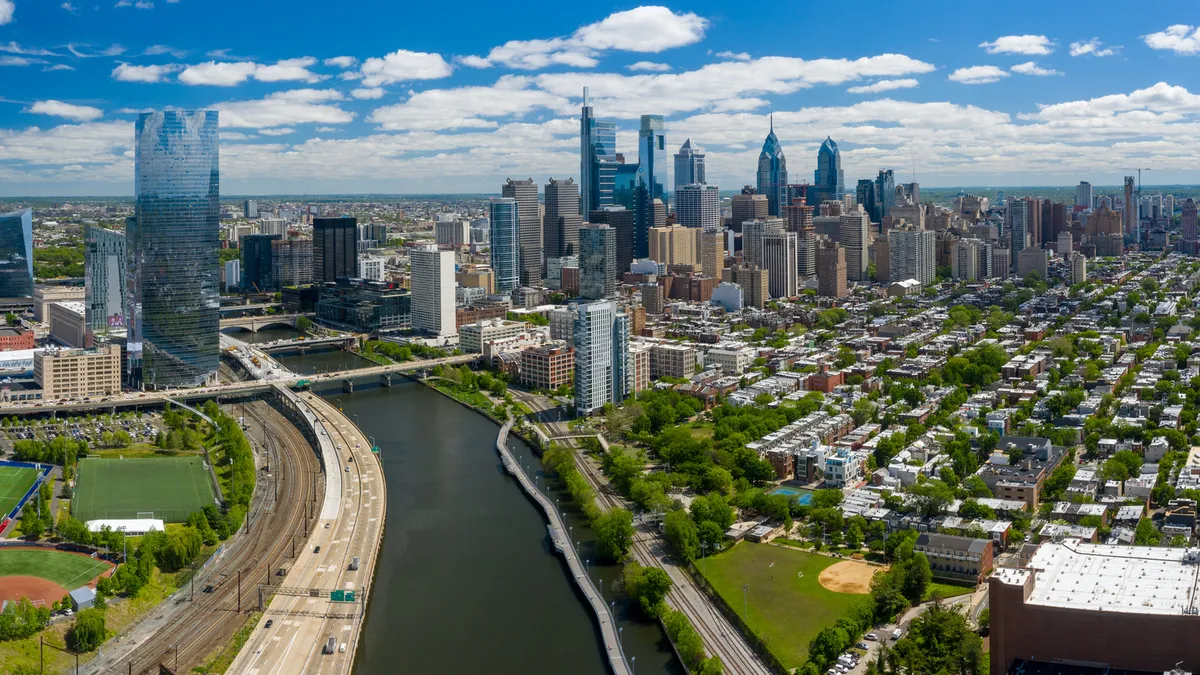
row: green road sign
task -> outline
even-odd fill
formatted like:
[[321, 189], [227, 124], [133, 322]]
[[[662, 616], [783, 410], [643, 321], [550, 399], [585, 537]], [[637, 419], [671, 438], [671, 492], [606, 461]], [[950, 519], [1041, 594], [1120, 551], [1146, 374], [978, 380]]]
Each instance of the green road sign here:
[[336, 590], [331, 592], [330, 597], [331, 602], [344, 602], [351, 603], [356, 602], [355, 591], [348, 591]]

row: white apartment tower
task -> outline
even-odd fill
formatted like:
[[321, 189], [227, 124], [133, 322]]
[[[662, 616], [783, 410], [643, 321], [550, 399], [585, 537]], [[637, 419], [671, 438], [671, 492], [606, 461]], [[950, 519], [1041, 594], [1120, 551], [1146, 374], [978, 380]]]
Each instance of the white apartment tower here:
[[416, 248], [410, 253], [411, 271], [411, 308], [413, 329], [441, 337], [457, 335], [455, 299], [455, 259], [453, 251], [440, 251], [436, 245], [425, 244]]
[[924, 230], [909, 226], [891, 230], [888, 236], [890, 247], [890, 280], [894, 282], [913, 278], [923, 286], [931, 285], [936, 277], [935, 249], [936, 245], [936, 233], [931, 230]]
[[679, 186], [675, 194], [677, 223], [685, 227], [698, 228], [706, 232], [716, 231], [720, 229], [722, 221], [718, 186], [694, 183]]
[[763, 264], [768, 274], [768, 293], [773, 298], [789, 298], [799, 294], [798, 283], [798, 257], [797, 234], [793, 232], [775, 232], [763, 237]]

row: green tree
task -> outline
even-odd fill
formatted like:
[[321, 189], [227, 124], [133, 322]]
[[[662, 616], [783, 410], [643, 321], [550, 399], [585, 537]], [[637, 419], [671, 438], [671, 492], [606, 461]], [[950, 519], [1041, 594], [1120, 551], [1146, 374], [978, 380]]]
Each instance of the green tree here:
[[900, 590], [906, 599], [913, 604], [920, 602], [932, 578], [931, 568], [928, 560], [924, 553], [918, 552], [902, 564]]
[[77, 614], [74, 623], [67, 633], [67, 644], [74, 650], [80, 652], [91, 652], [104, 642], [106, 635], [105, 617], [102, 609], [90, 608], [81, 611]]
[[921, 514], [932, 517], [945, 513], [946, 509], [955, 498], [954, 489], [939, 479], [935, 479], [911, 487], [908, 491], [914, 498], [914, 503], [917, 509]]
[[1161, 541], [1162, 534], [1154, 525], [1150, 518], [1142, 517], [1138, 523], [1135, 532], [1134, 544], [1140, 546], [1158, 546]]
[[634, 530], [632, 513], [626, 509], [620, 508], [615, 508], [610, 511], [601, 515], [592, 524], [598, 538], [598, 546], [601, 557], [606, 561], [619, 563], [624, 561], [628, 556], [633, 543]]
[[698, 557], [701, 551], [700, 546], [699, 531], [693, 519], [684, 510], [675, 510], [666, 514], [664, 522], [664, 535], [679, 555], [688, 560], [692, 560]]
[[672, 581], [665, 571], [657, 567], [644, 567], [636, 563], [629, 563], [623, 570], [623, 578], [625, 593], [637, 601], [639, 606], [648, 618], [657, 618], [662, 617], [666, 610], [665, 598], [672, 586]]

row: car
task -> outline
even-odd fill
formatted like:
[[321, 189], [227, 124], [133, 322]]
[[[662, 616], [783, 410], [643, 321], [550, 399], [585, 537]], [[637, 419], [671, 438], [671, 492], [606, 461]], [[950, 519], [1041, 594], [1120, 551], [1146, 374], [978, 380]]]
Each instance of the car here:
[[903, 629], [897, 628], [892, 632], [891, 637], [892, 640], [898, 640], [903, 634]]
[[350, 471], [350, 469], [347, 465], [345, 468], [345, 472], [349, 473]]
[[270, 629], [273, 625], [273, 620], [269, 618], [265, 624], [265, 628]]
[[872, 632], [865, 635], [865, 639], [870, 641], [874, 641], [878, 640], [878, 636], [876, 633]]
[[868, 643], [864, 641], [860, 641], [856, 646], [857, 648], [867, 650], [865, 649], [869, 649], [869, 647]]
[[325, 523], [325, 529], [330, 529], [330, 523]]
[[344, 642], [340, 644], [339, 649], [339, 653], [345, 653], [347, 646]]
[[321, 546], [320, 545], [316, 545], [314, 549], [314, 554], [319, 554], [321, 550]]

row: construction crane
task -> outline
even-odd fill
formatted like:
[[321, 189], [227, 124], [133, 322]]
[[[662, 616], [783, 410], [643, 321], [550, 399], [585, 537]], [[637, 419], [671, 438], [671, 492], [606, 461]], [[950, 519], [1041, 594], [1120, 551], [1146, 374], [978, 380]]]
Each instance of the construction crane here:
[[1138, 171], [1138, 182], [1137, 191], [1140, 198], [1142, 180], [1141, 173], [1143, 170], [1151, 172], [1152, 168], [1146, 167], [1134, 167], [1136, 168], [1131, 168], [1121, 169], [1124, 171]]

